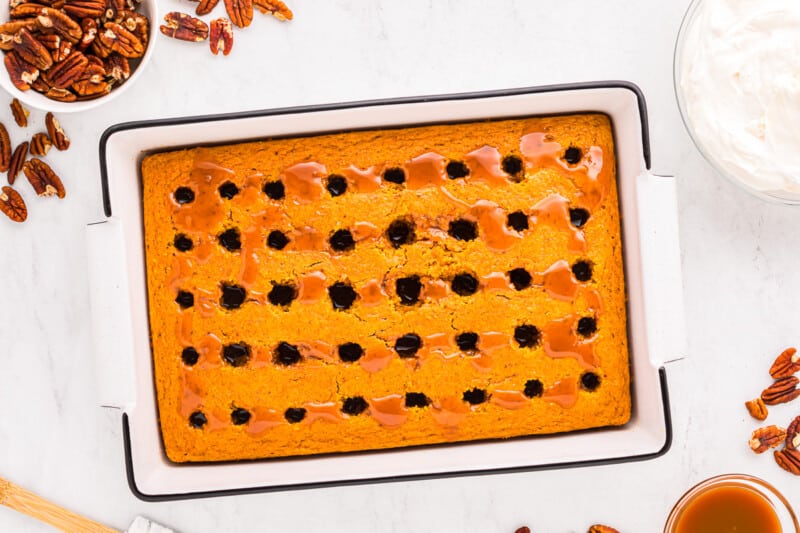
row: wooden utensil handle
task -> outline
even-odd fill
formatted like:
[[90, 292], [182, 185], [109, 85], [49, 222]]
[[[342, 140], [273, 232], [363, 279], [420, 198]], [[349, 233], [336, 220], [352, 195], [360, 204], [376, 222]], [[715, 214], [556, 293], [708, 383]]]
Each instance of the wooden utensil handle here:
[[108, 527], [63, 508], [7, 480], [0, 478], [0, 504], [35, 518], [67, 533], [120, 533], [116, 530]]

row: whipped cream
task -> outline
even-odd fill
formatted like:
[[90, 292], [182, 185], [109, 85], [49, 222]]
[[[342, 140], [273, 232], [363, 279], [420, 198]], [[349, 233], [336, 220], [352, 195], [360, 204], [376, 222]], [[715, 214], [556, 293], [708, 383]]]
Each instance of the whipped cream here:
[[722, 170], [752, 188], [763, 192], [800, 194], [800, 0], [702, 0], [687, 28], [677, 65], [678, 82], [687, 116], [701, 149], [717, 163]]

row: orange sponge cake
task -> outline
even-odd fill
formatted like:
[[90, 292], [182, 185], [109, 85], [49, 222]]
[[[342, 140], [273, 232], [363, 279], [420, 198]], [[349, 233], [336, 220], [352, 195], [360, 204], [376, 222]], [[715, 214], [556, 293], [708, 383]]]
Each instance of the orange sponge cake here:
[[167, 456], [174, 462], [237, 460], [379, 449], [471, 440], [507, 438], [625, 424], [631, 413], [624, 281], [613, 138], [610, 122], [605, 115], [587, 114], [341, 133], [166, 152], [147, 156], [142, 165], [148, 291], [153, 357], [161, 430]]

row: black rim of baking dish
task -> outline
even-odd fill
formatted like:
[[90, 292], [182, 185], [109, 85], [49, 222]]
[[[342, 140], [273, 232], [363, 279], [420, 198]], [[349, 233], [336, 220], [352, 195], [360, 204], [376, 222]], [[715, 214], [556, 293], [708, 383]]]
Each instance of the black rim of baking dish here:
[[[104, 213], [109, 218], [112, 214], [106, 159], [106, 144], [112, 135], [123, 131], [142, 128], [214, 122], [235, 119], [263, 117], [392, 105], [480, 99], [552, 92], [613, 88], [629, 90], [636, 96], [642, 128], [642, 143], [645, 166], [650, 170], [651, 160], [648, 117], [645, 98], [640, 88], [631, 82], [623, 81], [604, 81], [554, 85], [479, 92], [410, 97], [305, 106], [222, 114], [127, 122], [111, 126], [102, 135], [99, 142], [99, 151]], [[503, 474], [616, 464], [655, 459], [667, 453], [671, 447], [673, 436], [669, 397], [665, 369], [661, 366], [659, 373], [662, 401], [664, 410], [665, 440], [660, 450], [653, 453], [583, 461], [489, 469], [440, 472], [384, 477], [368, 477], [349, 480], [336, 480], [320, 482], [167, 494], [145, 494], [139, 490], [135, 478], [128, 415], [123, 412], [122, 418], [126, 471], [129, 488], [136, 497], [144, 501], [153, 502], [169, 501], [293, 490], [392, 482], [498, 474]]]

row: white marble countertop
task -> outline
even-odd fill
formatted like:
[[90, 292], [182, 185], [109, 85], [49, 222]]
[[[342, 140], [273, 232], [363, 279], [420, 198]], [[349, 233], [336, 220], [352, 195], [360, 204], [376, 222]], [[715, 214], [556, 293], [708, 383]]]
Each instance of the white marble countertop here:
[[[29, 222], [19, 226], [0, 222], [0, 475], [98, 520], [122, 528], [141, 513], [186, 533], [229, 531], [313, 532], [318, 531], [509, 532], [526, 523], [536, 532], [583, 532], [592, 522], [606, 522], [626, 532], [659, 532], [673, 502], [692, 484], [715, 474], [742, 471], [770, 480], [796, 502], [800, 502], [800, 482], [779, 469], [769, 455], [755, 457], [745, 445], [755, 425], [741, 405], [768, 383], [767, 367], [784, 346], [800, 342], [798, 322], [800, 211], [757, 201], [717, 177], [693, 147], [682, 126], [673, 95], [671, 71], [673, 44], [687, 0], [531, 1], [414, 0], [406, 1], [292, 0], [296, 21], [285, 25], [258, 14], [249, 29], [239, 32], [231, 57], [212, 57], [205, 46], [160, 39], [153, 62], [134, 88], [113, 103], [85, 113], [60, 117], [73, 142], [70, 150], [47, 158], [65, 179], [67, 200], [36, 199], [24, 183], [20, 185], [29, 204]], [[654, 171], [677, 175], [690, 357], [668, 367], [675, 441], [668, 455], [648, 462], [589, 468], [287, 492], [159, 504], [142, 503], [131, 494], [125, 481], [120, 415], [97, 406], [89, 323], [84, 224], [102, 218], [97, 141], [106, 127], [122, 121], [401, 96], [470, 91], [602, 79], [627, 79], [641, 85], [649, 104]], [[30, 519], [0, 507], [0, 531], [49, 531]], [[774, 409], [770, 420], [784, 424], [799, 411], [797, 405]], [[193, 2], [164, 0], [160, 9], [193, 10]], [[43, 114], [34, 111], [27, 135], [43, 128]], [[11, 125], [10, 111], [2, 104], [0, 120]]]

